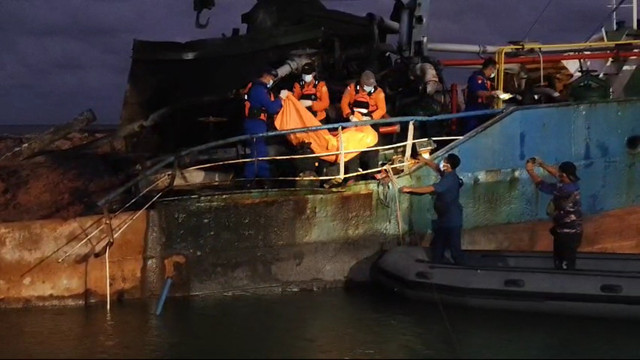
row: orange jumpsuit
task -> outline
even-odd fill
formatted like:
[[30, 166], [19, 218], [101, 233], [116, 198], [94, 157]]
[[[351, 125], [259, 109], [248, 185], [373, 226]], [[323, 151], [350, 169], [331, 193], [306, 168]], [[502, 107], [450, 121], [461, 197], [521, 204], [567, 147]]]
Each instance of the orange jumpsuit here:
[[[348, 118], [352, 115], [361, 120], [363, 116], [367, 116], [374, 120], [380, 120], [386, 113], [386, 108], [385, 95], [382, 89], [375, 87], [373, 91], [368, 93], [358, 84], [350, 84], [345, 91], [342, 98], [341, 105], [342, 112], [344, 117]], [[362, 113], [353, 109], [363, 109], [367, 112]]]
[[301, 81], [295, 83], [293, 89], [293, 94], [296, 99], [301, 100], [308, 100], [312, 101], [312, 105], [306, 108], [320, 121], [323, 121], [326, 117], [326, 109], [330, 106], [329, 93], [325, 82], [314, 79], [314, 80], [308, 83]]

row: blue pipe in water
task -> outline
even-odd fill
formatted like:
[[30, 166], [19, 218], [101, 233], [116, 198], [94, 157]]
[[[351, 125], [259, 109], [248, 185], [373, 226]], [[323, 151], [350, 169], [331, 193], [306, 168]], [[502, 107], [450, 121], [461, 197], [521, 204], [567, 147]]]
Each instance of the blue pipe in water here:
[[163, 291], [160, 298], [158, 303], [157, 306], [155, 314], [159, 316], [161, 312], [165, 301], [169, 291], [170, 286], [172, 282], [172, 277], [171, 279], [170, 277], [166, 279]]

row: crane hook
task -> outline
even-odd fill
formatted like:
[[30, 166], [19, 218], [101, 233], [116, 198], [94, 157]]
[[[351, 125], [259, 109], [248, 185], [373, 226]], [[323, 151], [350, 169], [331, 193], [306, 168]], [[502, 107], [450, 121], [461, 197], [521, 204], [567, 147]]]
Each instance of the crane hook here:
[[197, 11], [195, 23], [196, 28], [201, 29], [203, 29], [207, 27], [210, 19], [209, 16], [203, 24], [200, 19], [201, 12], [202, 14], [203, 9], [201, 9]]

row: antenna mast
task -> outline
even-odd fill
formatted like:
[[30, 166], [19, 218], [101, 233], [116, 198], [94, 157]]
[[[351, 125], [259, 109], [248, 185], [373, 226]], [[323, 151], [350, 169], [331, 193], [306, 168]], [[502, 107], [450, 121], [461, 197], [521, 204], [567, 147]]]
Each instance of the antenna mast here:
[[615, 31], [617, 30], [617, 9], [624, 7], [631, 7], [633, 12], [632, 17], [632, 28], [637, 31], [638, 13], [638, 0], [633, 0], [631, 5], [627, 4], [623, 5], [624, 4], [616, 4], [616, 0], [611, 0], [611, 5], [606, 6], [613, 9], [611, 14], [612, 26], [612, 30]]

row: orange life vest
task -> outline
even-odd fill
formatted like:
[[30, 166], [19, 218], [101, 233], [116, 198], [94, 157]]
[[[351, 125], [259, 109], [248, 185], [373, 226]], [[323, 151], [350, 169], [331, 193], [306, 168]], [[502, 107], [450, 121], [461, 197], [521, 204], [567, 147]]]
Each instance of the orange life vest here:
[[[485, 96], [481, 97], [479, 97], [478, 102], [481, 103], [488, 103], [489, 101], [489, 97]], [[492, 82], [487, 79], [486, 80], [487, 91], [492, 91]]]
[[316, 79], [315, 78], [313, 86], [309, 87], [305, 87], [306, 84], [303, 79], [299, 81], [298, 84], [300, 86], [302, 93], [300, 100], [304, 100], [317, 101], [318, 99], [317, 92], [317, 88], [320, 81]]
[[358, 112], [365, 116], [371, 117], [373, 112], [375, 112], [378, 108], [375, 100], [370, 96], [378, 89], [376, 85], [370, 92], [360, 91], [360, 84], [355, 85], [355, 94], [351, 107], [352, 112]]
[[[250, 90], [253, 85], [253, 82], [250, 82], [244, 90], [245, 108], [245, 118], [256, 118], [267, 122], [268, 116], [267, 110], [263, 107], [259, 107], [261, 108], [251, 106], [251, 104], [248, 99], [248, 95]], [[273, 93], [269, 91], [271, 101], [275, 100]]]
[[[305, 87], [306, 84], [303, 79], [299, 81], [298, 84], [300, 87], [302, 94], [300, 100], [318, 101], [317, 88], [320, 80], [314, 79], [314, 84], [310, 87]], [[306, 108], [316, 117], [318, 112], [311, 110], [310, 106]]]

